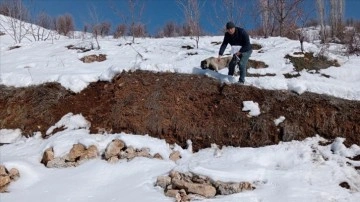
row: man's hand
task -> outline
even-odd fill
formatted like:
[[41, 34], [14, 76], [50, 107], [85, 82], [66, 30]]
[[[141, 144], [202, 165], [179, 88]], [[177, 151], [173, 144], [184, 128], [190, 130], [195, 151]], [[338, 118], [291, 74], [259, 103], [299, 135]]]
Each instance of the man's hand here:
[[221, 57], [222, 56], [218, 55], [217, 61], [220, 62]]

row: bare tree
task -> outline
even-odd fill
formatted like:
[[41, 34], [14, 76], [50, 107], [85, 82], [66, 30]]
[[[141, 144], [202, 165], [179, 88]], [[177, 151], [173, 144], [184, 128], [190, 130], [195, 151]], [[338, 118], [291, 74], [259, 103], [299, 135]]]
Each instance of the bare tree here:
[[190, 36], [194, 37], [194, 38], [196, 42], [196, 47], [198, 48], [199, 47], [199, 43], [200, 37], [202, 34], [202, 30], [200, 26], [200, 14], [201, 16], [200, 8], [204, 6], [205, 0], [200, 6], [198, 0], [177, 0], [178, 5], [180, 6], [183, 11], [186, 23], [186, 27], [189, 28], [190, 34]]
[[260, 17], [260, 24], [262, 33], [265, 37], [272, 36], [284, 36], [293, 37], [294, 30], [298, 28], [297, 21], [301, 18], [304, 13], [301, 6], [304, 0], [258, 0], [256, 8], [259, 8], [257, 12]]
[[213, 1], [213, 12], [211, 12], [210, 20], [216, 29], [218, 29], [222, 34], [224, 31], [224, 26], [226, 22], [231, 21], [235, 23], [236, 24], [241, 24], [240, 18], [241, 19], [242, 19], [243, 11], [243, 6], [242, 6], [240, 1], [236, 0], [222, 0], [220, 1]]
[[54, 30], [53, 21], [51, 17], [46, 13], [44, 12], [40, 12], [42, 13], [39, 13], [30, 26], [30, 33], [35, 41], [44, 41], [49, 39], [54, 35], [53, 30]]
[[74, 31], [75, 27], [73, 18], [71, 14], [65, 14], [58, 17], [57, 16], [56, 23], [56, 29], [58, 33], [63, 35], [66, 36], [70, 36], [70, 34]]
[[335, 37], [339, 35], [337, 34], [340, 34], [344, 18], [344, 10], [345, 8], [344, 3], [345, 5], [344, 0], [330, 0], [330, 17], [331, 33], [332, 37]]
[[288, 30], [292, 31], [295, 27], [296, 23], [296, 18], [298, 18], [297, 14], [299, 13], [298, 10], [302, 8], [298, 7], [305, 1], [303, 0], [274, 0], [273, 3], [272, 8], [271, 10], [274, 17], [278, 24], [279, 28], [279, 36], [284, 36], [284, 29], [286, 25], [287, 29]]
[[97, 48], [96, 49], [100, 50], [100, 45], [98, 40], [98, 36], [101, 36], [101, 25], [99, 19], [99, 17], [97, 13], [96, 8], [94, 5], [90, 5], [88, 9], [89, 10], [89, 14], [91, 21], [92, 22], [87, 25], [90, 27], [92, 35], [95, 40], [97, 44]]
[[319, 21], [320, 27], [320, 37], [322, 42], [324, 43], [326, 40], [326, 35], [325, 18], [325, 7], [324, 0], [316, 0], [317, 9]]
[[[141, 19], [145, 6], [144, 2], [142, 2], [139, 0], [128, 0], [128, 4], [130, 13], [130, 32], [132, 36], [132, 41], [134, 44], [135, 40], [136, 34], [139, 34], [139, 28], [142, 26]], [[144, 29], [143, 31], [145, 31]]]
[[[115, 12], [127, 25], [129, 33], [132, 37], [132, 43], [136, 42], [135, 41], [136, 34], [139, 34], [139, 29], [145, 29], [140, 32], [146, 33], [146, 27], [141, 21], [142, 17], [145, 7], [145, 1], [141, 0], [128, 0], [128, 4], [127, 11], [119, 10], [114, 2], [112, 2], [112, 7]], [[129, 13], [129, 15], [125, 15], [124, 13]]]
[[260, 13], [261, 27], [265, 38], [266, 38], [270, 35], [270, 31], [274, 21], [273, 16], [272, 14], [271, 16], [271, 4], [270, 0], [259, 0], [260, 9]]
[[0, 25], [4, 31], [6, 33], [13, 38], [14, 42], [17, 43], [21, 43], [21, 41], [25, 38], [28, 33], [28, 28], [25, 23], [29, 20], [29, 14], [28, 10], [21, 0], [4, 0], [3, 2], [2, 0], [0, 7], [1, 13], [9, 17], [1, 19], [1, 21]]

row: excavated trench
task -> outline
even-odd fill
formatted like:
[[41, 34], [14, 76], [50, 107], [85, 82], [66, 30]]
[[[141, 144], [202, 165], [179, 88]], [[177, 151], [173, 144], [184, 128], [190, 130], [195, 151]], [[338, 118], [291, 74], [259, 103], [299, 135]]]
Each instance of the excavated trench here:
[[[340, 136], [346, 138], [345, 144], [349, 146], [353, 144], [360, 145], [360, 102], [341, 99], [329, 96], [311, 93], [306, 93], [299, 95], [286, 91], [266, 90], [244, 85], [225, 85], [214, 79], [205, 76], [167, 73], [156, 73], [137, 70], [133, 72], [124, 72], [118, 75], [110, 82], [94, 82], [78, 94], [67, 90], [59, 84], [51, 83], [23, 88], [0, 86], [0, 128], [13, 129], [20, 128], [25, 136], [31, 136], [39, 130], [45, 138], [53, 134], [46, 134], [47, 129], [52, 126], [67, 113], [82, 114], [91, 124], [91, 133], [117, 133], [122, 132], [148, 135], [166, 140], [170, 144], [176, 143], [186, 148], [187, 140], [191, 140], [195, 151], [199, 149], [209, 147], [213, 142], [218, 145], [245, 146], [256, 147], [273, 144], [283, 141], [300, 140], [317, 134], [330, 140]], [[251, 118], [243, 109], [243, 101], [253, 101], [259, 104], [261, 115]], [[284, 115], [285, 119], [280, 125], [275, 125], [274, 120]]]

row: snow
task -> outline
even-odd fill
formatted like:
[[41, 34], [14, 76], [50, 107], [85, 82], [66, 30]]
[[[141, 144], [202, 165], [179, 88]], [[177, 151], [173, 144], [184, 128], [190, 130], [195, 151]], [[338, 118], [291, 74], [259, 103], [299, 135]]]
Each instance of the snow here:
[[249, 101], [243, 101], [243, 107], [242, 111], [249, 111], [249, 114], [247, 114], [251, 117], [252, 116], [257, 116], [261, 114], [260, 111], [259, 104], [257, 102]]
[[277, 126], [281, 123], [286, 119], [284, 116], [280, 116], [278, 119], [274, 120], [275, 125]]
[[[166, 175], [172, 170], [191, 172], [208, 176], [214, 180], [231, 181], [249, 181], [256, 186], [255, 190], [224, 196], [219, 196], [201, 201], [251, 201], [255, 202], [320, 201], [357, 202], [360, 198], [360, 173], [348, 164], [360, 167], [360, 162], [347, 159], [360, 154], [360, 146], [345, 147], [343, 138], [337, 138], [332, 144], [324, 146], [318, 142], [326, 141], [318, 136], [301, 141], [282, 142], [277, 145], [255, 148], [226, 147], [218, 148], [216, 145], [193, 154], [189, 140], [190, 149], [183, 149], [177, 145], [170, 145], [163, 140], [141, 135], [120, 133], [114, 134], [90, 134], [89, 128], [91, 123], [80, 114], [68, 113], [46, 132], [53, 135], [44, 140], [39, 132], [31, 138], [21, 137], [21, 129], [0, 129], [0, 143], [10, 143], [0, 146], [0, 163], [10, 169], [14, 167], [20, 171], [20, 178], [8, 187], [9, 192], [0, 194], [1, 202], [69, 201], [80, 202], [119, 201], [175, 201], [165, 196], [162, 189], [154, 186], [157, 176]], [[109, 37], [99, 39], [101, 49], [83, 53], [76, 50], [68, 50], [66, 46], [88, 47], [96, 43], [89, 37], [76, 37], [72, 39], [61, 37], [57, 40], [32, 42], [25, 38], [21, 44], [14, 44], [9, 35], [0, 36], [1, 49], [0, 62], [0, 85], [23, 87], [50, 82], [58, 82], [65, 87], [77, 93], [87, 87], [89, 83], [100, 80], [109, 81], [118, 73], [123, 71], [146, 70], [157, 72], [168, 72], [206, 75], [225, 83], [237, 83], [238, 77], [227, 76], [227, 69], [216, 72], [200, 69], [200, 61], [208, 57], [217, 56], [220, 45], [214, 45], [210, 42], [221, 42], [224, 36], [205, 36], [200, 38], [198, 49], [187, 50], [180, 47], [184, 45], [195, 46], [195, 41], [188, 37], [154, 39], [150, 38], [136, 38], [134, 44], [126, 45], [131, 42], [130, 38], [113, 39]], [[360, 100], [360, 58], [355, 56], [345, 56], [339, 53], [340, 48], [334, 45], [329, 48], [328, 56], [340, 63], [342, 67], [331, 67], [319, 72], [330, 76], [330, 78], [304, 71], [297, 78], [287, 79], [282, 74], [294, 72], [292, 64], [284, 58], [285, 55], [300, 51], [300, 42], [278, 37], [270, 37], [266, 39], [252, 37], [251, 42], [259, 44], [263, 47], [261, 51], [253, 51], [251, 59], [265, 62], [270, 67], [263, 69], [249, 69], [250, 73], [265, 74], [270, 73], [276, 75], [271, 77], [247, 77], [245, 84], [265, 89], [287, 90], [301, 94], [308, 91], [351, 100]], [[95, 145], [101, 153], [113, 139], [120, 139], [133, 148], [149, 148], [151, 154], [160, 153], [164, 160], [138, 157], [130, 161], [121, 161], [111, 164], [99, 158], [87, 161], [77, 167], [67, 168], [47, 168], [40, 162], [44, 151], [52, 146], [56, 156], [62, 156], [69, 152], [73, 144], [80, 143], [86, 146]], [[106, 61], [86, 64], [80, 61], [81, 57], [93, 54], [106, 54]], [[259, 115], [261, 110], [258, 104], [250, 100], [243, 103], [245, 109], [252, 116]], [[315, 43], [304, 43], [305, 51], [320, 52], [321, 47]], [[178, 150], [183, 158], [175, 162], [168, 158], [172, 150]], [[285, 113], [273, 122], [277, 125], [286, 119]], [[346, 182], [351, 186], [350, 190], [338, 186], [342, 182]], [[20, 45], [20, 48], [9, 50], [13, 45]], [[59, 126], [65, 130], [54, 133]], [[225, 53], [231, 53], [231, 47], [228, 46]], [[198, 53], [191, 56], [187, 53]]]

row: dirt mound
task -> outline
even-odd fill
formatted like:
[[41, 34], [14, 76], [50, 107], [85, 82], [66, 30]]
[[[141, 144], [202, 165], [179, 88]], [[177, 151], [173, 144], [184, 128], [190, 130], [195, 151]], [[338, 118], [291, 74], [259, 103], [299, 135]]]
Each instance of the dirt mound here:
[[[347, 145], [355, 144], [360, 145], [360, 102], [340, 99], [328, 96], [311, 93], [306, 93], [299, 95], [286, 91], [276, 91], [259, 89], [254, 87], [235, 84], [231, 85], [225, 85], [214, 79], [205, 76], [165, 73], [155, 73], [143, 71], [125, 72], [118, 75], [110, 82], [99, 82], [91, 84], [81, 92], [77, 94], [68, 91], [58, 84], [51, 83], [25, 88], [17, 88], [0, 86], [0, 128], [21, 128], [25, 135], [30, 135], [39, 130], [45, 137], [47, 129], [58, 121], [67, 113], [82, 114], [91, 124], [91, 133], [105, 132], [114, 133], [123, 132], [139, 134], [147, 134], [151, 136], [166, 139], [168, 143], [176, 143], [185, 147], [188, 139], [192, 140], [194, 150], [207, 147], [212, 143], [220, 145], [245, 146], [255, 147], [278, 143], [280, 141], [300, 140], [318, 134], [326, 138], [345, 137]], [[256, 117], [249, 117], [247, 112], [242, 111], [244, 101], [253, 101], [259, 103], [261, 114]], [[274, 120], [284, 115], [285, 121], [276, 126]]]

